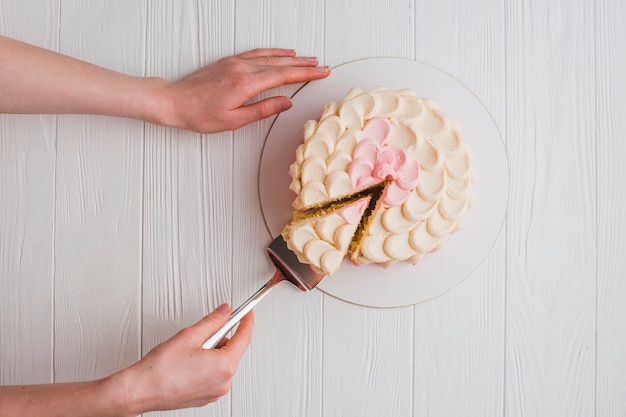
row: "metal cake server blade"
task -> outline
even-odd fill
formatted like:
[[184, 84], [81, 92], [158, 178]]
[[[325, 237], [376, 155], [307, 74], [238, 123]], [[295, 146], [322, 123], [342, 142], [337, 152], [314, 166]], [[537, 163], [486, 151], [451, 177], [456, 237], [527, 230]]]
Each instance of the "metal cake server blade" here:
[[317, 273], [311, 269], [310, 265], [300, 263], [297, 257], [289, 248], [280, 234], [270, 244], [267, 248], [268, 254], [277, 269], [274, 274], [268, 282], [247, 300], [231, 313], [231, 317], [219, 330], [203, 343], [202, 348], [209, 349], [216, 347], [218, 344], [228, 333], [268, 292], [278, 284], [285, 281], [290, 283], [302, 291], [309, 291], [316, 287], [325, 275]]

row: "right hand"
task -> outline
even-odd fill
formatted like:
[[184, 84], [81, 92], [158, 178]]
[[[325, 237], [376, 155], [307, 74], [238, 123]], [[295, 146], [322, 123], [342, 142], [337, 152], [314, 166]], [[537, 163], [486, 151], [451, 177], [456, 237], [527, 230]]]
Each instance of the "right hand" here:
[[250, 342], [253, 328], [253, 313], [249, 313], [242, 319], [236, 331], [230, 339], [226, 339], [218, 348], [207, 350], [201, 347], [204, 341], [224, 324], [230, 316], [231, 310], [227, 305], [222, 305], [194, 325], [182, 330], [170, 339], [157, 346], [138, 362], [124, 371], [125, 375], [124, 382], [127, 408], [133, 415], [149, 411], [177, 409], [202, 406], [215, 401], [230, 391], [232, 379], [236, 371], [240, 359]]

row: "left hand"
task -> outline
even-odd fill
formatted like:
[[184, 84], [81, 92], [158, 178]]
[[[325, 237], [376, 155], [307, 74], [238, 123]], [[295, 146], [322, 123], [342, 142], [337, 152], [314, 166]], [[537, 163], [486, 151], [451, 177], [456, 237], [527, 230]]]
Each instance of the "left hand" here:
[[289, 98], [281, 96], [270, 97], [252, 104], [245, 104], [261, 92], [286, 84], [309, 81], [324, 78], [330, 74], [328, 67], [318, 67], [318, 60], [313, 57], [298, 57], [293, 50], [269, 48], [254, 50], [223, 58], [198, 70], [176, 82], [166, 83], [163, 89], [164, 100], [160, 119], [156, 122], [169, 126], [182, 128], [202, 133], [211, 133], [236, 129], [242, 126], [289, 109], [291, 105]]

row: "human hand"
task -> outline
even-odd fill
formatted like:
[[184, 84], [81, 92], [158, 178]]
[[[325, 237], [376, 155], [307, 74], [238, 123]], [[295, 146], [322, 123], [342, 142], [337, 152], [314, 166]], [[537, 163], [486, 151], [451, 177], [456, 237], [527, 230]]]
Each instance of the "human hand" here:
[[266, 90], [286, 84], [320, 79], [329, 75], [330, 71], [327, 67], [317, 67], [318, 61], [313, 57], [297, 57], [294, 50], [270, 48], [268, 49], [257, 49], [224, 58], [212, 63], [173, 83], [166, 83], [163, 89], [163, 103], [157, 123], [169, 126], [182, 128], [202, 133], [211, 133], [228, 130], [234, 130], [244, 125], [289, 109], [291, 105], [289, 98], [280, 96], [267, 98], [253, 104], [245, 104], [251, 99]]
[[223, 305], [191, 327], [183, 329], [170, 339], [157, 346], [138, 362], [118, 375], [122, 377], [124, 387], [123, 392], [127, 409], [134, 415], [149, 411], [198, 407], [217, 400], [228, 392], [239, 361], [250, 342], [253, 325], [253, 317], [252, 312], [244, 317], [230, 340], [226, 339], [218, 348], [206, 350], [201, 347], [206, 338], [216, 332], [230, 317], [230, 307]]
[[253, 104], [245, 104], [263, 91], [286, 84], [309, 81], [327, 77], [331, 71], [326, 67], [317, 67], [318, 61], [313, 57], [297, 57], [294, 50], [273, 48], [257, 49], [224, 58], [206, 66], [175, 82], [169, 82], [159, 77], [137, 77], [117, 72], [12, 39], [0, 36], [0, 61], [3, 65], [3, 75], [0, 79], [0, 113], [39, 114], [95, 114], [131, 118], [203, 133], [233, 130], [252, 122], [291, 108], [291, 101], [286, 97], [271, 97]]

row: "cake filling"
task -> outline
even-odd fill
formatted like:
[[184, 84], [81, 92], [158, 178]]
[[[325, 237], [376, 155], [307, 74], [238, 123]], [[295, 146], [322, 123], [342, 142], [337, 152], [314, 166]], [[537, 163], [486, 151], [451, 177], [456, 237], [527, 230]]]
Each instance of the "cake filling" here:
[[309, 264], [314, 271], [326, 274], [331, 274], [339, 268], [342, 261], [348, 254], [356, 232], [369, 206], [372, 197], [368, 195], [335, 207], [328, 211], [320, 210], [312, 216], [293, 221], [283, 230], [282, 235], [289, 249], [293, 251], [301, 262]]

